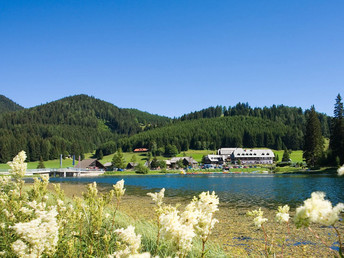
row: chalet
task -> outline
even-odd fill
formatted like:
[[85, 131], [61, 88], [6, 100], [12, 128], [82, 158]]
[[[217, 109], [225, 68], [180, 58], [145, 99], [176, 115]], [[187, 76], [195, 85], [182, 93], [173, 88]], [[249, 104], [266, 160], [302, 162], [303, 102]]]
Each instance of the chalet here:
[[269, 149], [249, 149], [237, 148], [232, 154], [232, 160], [236, 161], [240, 160], [241, 164], [273, 164], [274, 157], [275, 157], [273, 152]]
[[139, 163], [129, 162], [126, 167], [126, 169], [134, 169], [138, 164]]
[[224, 156], [222, 155], [206, 155], [203, 160], [205, 164], [223, 164], [224, 162]]
[[73, 167], [78, 168], [85, 169], [98, 170], [105, 170], [106, 168], [105, 166], [96, 159], [86, 159], [81, 161]]
[[197, 166], [198, 164], [198, 162], [191, 157], [175, 157], [173, 158], [165, 161], [168, 168], [178, 168], [177, 162], [178, 164], [179, 160], [182, 160], [183, 165], [186, 166], [191, 166], [193, 168]]
[[138, 148], [134, 149], [134, 152], [146, 152], [149, 150], [146, 148]]

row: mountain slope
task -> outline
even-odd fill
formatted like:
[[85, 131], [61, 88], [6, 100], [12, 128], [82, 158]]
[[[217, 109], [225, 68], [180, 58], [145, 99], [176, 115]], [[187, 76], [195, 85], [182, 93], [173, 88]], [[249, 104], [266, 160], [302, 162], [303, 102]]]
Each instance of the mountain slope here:
[[256, 147], [267, 147], [277, 149], [282, 149], [284, 145], [291, 149], [301, 149], [303, 142], [303, 132], [283, 123], [255, 117], [241, 116], [235, 116], [231, 117], [227, 117], [205, 118], [187, 121], [178, 122], [167, 126], [140, 133], [124, 139], [120, 139], [118, 145], [125, 151], [141, 147], [147, 147], [153, 152], [160, 148], [159, 153], [163, 152], [162, 149], [169, 145], [175, 145], [179, 151], [184, 151], [189, 149], [216, 149], [222, 147], [237, 147], [241, 146], [249, 148]]
[[[142, 128], [149, 124], [140, 124], [134, 113], [124, 109], [121, 109], [107, 102], [85, 95], [76, 95], [28, 109], [7, 113], [0, 116], [0, 162], [6, 162], [22, 149], [26, 150], [28, 156], [28, 160], [32, 161], [37, 160], [42, 156], [45, 160], [58, 157], [60, 153], [65, 155], [72, 154], [80, 155], [86, 152], [92, 151], [100, 144], [111, 140], [115, 140], [124, 134], [126, 136], [135, 134], [142, 131]], [[150, 126], [153, 122], [154, 127], [153, 114], [149, 122]]]
[[4, 96], [5, 95], [0, 95], [0, 114], [11, 111], [15, 111], [24, 109], [24, 108], [16, 103], [10, 99]]

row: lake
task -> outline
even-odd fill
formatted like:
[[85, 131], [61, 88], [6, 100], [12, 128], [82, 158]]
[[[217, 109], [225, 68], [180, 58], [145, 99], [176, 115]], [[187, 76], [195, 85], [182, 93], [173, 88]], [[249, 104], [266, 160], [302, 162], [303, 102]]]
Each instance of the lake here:
[[344, 202], [344, 177], [339, 177], [335, 175], [302, 175], [240, 174], [227, 174], [216, 173], [212, 174], [182, 175], [177, 174], [124, 176], [79, 177], [69, 178], [50, 178], [50, 181], [54, 183], [61, 182], [82, 184], [96, 182], [103, 190], [111, 189], [113, 184], [122, 179], [125, 181], [126, 194], [146, 195], [147, 192], [159, 191], [162, 187], [166, 189], [165, 195], [172, 197], [177, 196], [189, 199], [203, 191], [215, 191], [219, 197], [222, 204], [234, 205], [240, 207], [245, 207], [260, 206], [274, 209], [279, 205], [289, 204], [292, 208], [299, 205], [315, 191], [321, 191], [326, 193], [326, 198], [330, 200], [334, 205], [340, 202]]

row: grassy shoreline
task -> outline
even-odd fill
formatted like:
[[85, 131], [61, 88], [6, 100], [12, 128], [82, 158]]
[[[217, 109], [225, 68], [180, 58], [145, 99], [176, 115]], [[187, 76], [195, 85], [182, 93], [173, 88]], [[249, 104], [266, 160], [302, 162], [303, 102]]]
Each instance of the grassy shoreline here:
[[[220, 202], [219, 211], [215, 213], [215, 218], [220, 221], [215, 227], [213, 233], [209, 239], [214, 247], [218, 250], [222, 249], [227, 257], [264, 256], [264, 236], [262, 231], [255, 228], [253, 224], [252, 218], [246, 216], [246, 211], [254, 209], [258, 209], [259, 207], [246, 208], [237, 206], [235, 203], [228, 204]], [[330, 256], [331, 252], [310, 232], [306, 229], [297, 229], [291, 222], [290, 229], [290, 234], [286, 235], [287, 230], [285, 226], [277, 223], [274, 218], [277, 211], [267, 208], [262, 208], [265, 217], [269, 218], [266, 227], [266, 231], [268, 235], [268, 240], [276, 254], [280, 255], [282, 251], [281, 241], [286, 237], [287, 245], [283, 248], [284, 257], [293, 257], [300, 256], [312, 257], [315, 255], [325, 257]], [[126, 192], [121, 202], [120, 211], [136, 224], [155, 224], [154, 204], [149, 196], [140, 196]], [[335, 249], [337, 239], [332, 229], [313, 224], [311, 226], [314, 231]], [[78, 185], [66, 183], [62, 183], [61, 187], [65, 192], [67, 196], [81, 196], [81, 192], [86, 190], [86, 185]], [[179, 197], [165, 197], [163, 201], [167, 204], [175, 205], [179, 204], [182, 210], [190, 200]], [[340, 231], [344, 232], [344, 224], [341, 222], [337, 224]], [[296, 209], [291, 209], [292, 217]], [[107, 191], [104, 189], [100, 188], [100, 191]]]

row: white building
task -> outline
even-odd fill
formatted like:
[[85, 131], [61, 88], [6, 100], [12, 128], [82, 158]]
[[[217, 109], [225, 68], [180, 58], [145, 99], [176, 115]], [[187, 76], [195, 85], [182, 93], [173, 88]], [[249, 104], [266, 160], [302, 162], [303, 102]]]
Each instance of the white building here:
[[273, 152], [269, 149], [248, 149], [238, 148], [233, 151], [233, 152], [231, 157], [233, 161], [237, 161], [240, 160], [241, 164], [273, 164], [274, 157], [275, 157]]

